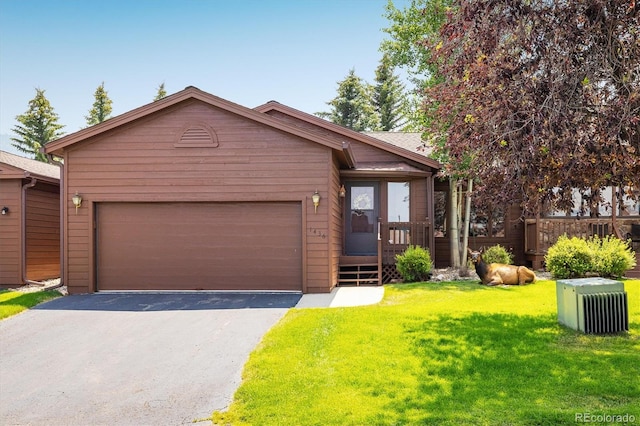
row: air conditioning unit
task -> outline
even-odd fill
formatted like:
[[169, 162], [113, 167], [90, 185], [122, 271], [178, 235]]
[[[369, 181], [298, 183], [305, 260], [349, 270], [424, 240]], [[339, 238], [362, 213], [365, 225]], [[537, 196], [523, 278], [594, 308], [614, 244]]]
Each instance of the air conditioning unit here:
[[592, 278], [558, 280], [556, 284], [558, 315], [558, 322], [566, 326], [590, 334], [605, 334], [625, 332], [629, 330], [628, 323], [628, 309], [627, 294], [624, 290], [624, 284], [619, 281], [596, 277]]

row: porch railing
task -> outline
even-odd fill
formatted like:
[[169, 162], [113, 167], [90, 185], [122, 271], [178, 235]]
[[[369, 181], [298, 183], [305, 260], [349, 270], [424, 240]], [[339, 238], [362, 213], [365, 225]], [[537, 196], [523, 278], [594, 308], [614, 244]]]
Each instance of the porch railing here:
[[404, 252], [409, 245], [415, 245], [430, 249], [431, 233], [431, 226], [429, 222], [380, 222], [381, 260], [383, 264], [388, 265], [395, 264], [395, 255]]
[[549, 218], [525, 219], [525, 253], [538, 255], [545, 254], [550, 247], [555, 244], [560, 236], [565, 234], [569, 237], [587, 238], [596, 235], [603, 237], [607, 235], [614, 235], [623, 239], [631, 239], [633, 231], [640, 223], [640, 217], [636, 216], [629, 217], [619, 217], [614, 220], [610, 217], [602, 218], [549, 217]]

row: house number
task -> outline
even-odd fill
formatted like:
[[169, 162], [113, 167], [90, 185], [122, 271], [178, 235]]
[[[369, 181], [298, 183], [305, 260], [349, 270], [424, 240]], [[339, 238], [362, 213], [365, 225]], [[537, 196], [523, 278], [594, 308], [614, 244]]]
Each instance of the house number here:
[[324, 231], [313, 228], [308, 228], [308, 230], [309, 234], [313, 234], [313, 235], [321, 238], [324, 239], [326, 238], [326, 235]]

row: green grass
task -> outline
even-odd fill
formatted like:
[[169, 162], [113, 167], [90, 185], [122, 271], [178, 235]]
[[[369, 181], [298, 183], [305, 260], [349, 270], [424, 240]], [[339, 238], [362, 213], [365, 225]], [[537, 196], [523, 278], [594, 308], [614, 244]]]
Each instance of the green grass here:
[[214, 412], [212, 419], [215, 424], [262, 425], [542, 425], [575, 424], [576, 414], [631, 415], [640, 420], [640, 280], [625, 281], [630, 307], [630, 332], [624, 335], [604, 336], [585, 335], [557, 324], [555, 281], [543, 281], [523, 287], [486, 287], [473, 283], [429, 283], [386, 286], [384, 300], [378, 305], [353, 308], [316, 309], [292, 309], [266, 336], [250, 357], [243, 372], [243, 381], [228, 412]]
[[28, 293], [4, 290], [0, 290], [0, 320], [14, 315], [45, 301], [61, 296], [61, 293], [57, 291], [41, 291]]

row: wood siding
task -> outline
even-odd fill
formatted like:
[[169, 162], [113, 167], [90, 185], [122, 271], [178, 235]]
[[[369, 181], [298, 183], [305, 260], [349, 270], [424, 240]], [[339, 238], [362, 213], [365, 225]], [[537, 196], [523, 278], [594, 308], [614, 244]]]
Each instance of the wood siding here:
[[6, 215], [0, 215], [0, 285], [5, 286], [14, 286], [22, 284], [21, 233], [21, 229], [20, 225], [22, 213], [21, 208], [21, 193], [22, 183], [21, 179], [0, 179], [0, 208], [5, 207], [9, 207], [9, 213]]
[[332, 288], [337, 285], [339, 273], [340, 257], [343, 253], [344, 235], [344, 227], [343, 223], [344, 209], [344, 199], [338, 196], [340, 188], [343, 183], [340, 178], [337, 159], [335, 157], [330, 169], [330, 191], [328, 201], [330, 204], [330, 227], [329, 231], [330, 241], [329, 240], [331, 256], [330, 262], [330, 280]]
[[35, 187], [27, 189], [26, 194], [26, 276], [28, 280], [38, 281], [60, 277], [60, 202], [59, 187], [38, 183]]
[[[65, 153], [65, 177], [68, 189], [65, 204], [67, 212], [67, 254], [66, 281], [71, 294], [95, 291], [95, 268], [93, 254], [93, 204], [104, 202], [254, 202], [285, 201], [302, 203], [303, 275], [303, 292], [329, 292], [329, 213], [330, 203], [328, 172], [332, 163], [331, 149], [198, 101], [187, 101], [72, 146]], [[205, 125], [215, 132], [217, 147], [181, 147], [177, 142], [190, 124]], [[83, 196], [83, 205], [76, 213], [70, 198], [76, 191]], [[316, 188], [322, 197], [318, 211], [314, 213], [311, 197]]]

